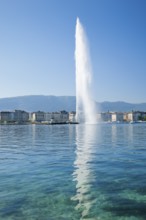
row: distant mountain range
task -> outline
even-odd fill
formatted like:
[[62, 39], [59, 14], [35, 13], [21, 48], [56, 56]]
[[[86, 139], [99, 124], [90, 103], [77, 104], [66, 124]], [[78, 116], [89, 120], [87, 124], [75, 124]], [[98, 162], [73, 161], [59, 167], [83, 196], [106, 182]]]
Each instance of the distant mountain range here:
[[[38, 111], [38, 110], [48, 112], [58, 111], [62, 110], [71, 111], [75, 111], [76, 105], [76, 100], [75, 96], [49, 96], [37, 95], [34, 95], [30, 96], [24, 96], [8, 98], [1, 98], [0, 101], [0, 111], [6, 110], [8, 111], [12, 111], [16, 109], [24, 110], [29, 112]], [[146, 111], [146, 103], [136, 104], [135, 104], [123, 102], [116, 101], [118, 102], [105, 102], [97, 103], [96, 101], [97, 109], [101, 112], [112, 111], [125, 112], [133, 110]]]

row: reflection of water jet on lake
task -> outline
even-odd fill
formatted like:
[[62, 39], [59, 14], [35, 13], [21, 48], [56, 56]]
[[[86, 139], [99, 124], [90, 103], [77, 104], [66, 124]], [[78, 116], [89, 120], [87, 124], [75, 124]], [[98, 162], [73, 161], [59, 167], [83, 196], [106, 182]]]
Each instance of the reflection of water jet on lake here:
[[90, 211], [97, 200], [92, 192], [92, 188], [96, 180], [95, 177], [93, 170], [93, 162], [95, 159], [95, 153], [96, 149], [94, 148], [96, 139], [97, 131], [97, 126], [95, 125], [85, 125], [81, 124], [83, 125], [78, 125], [76, 128], [76, 146], [77, 144], [76, 153], [76, 158], [74, 164], [73, 181], [77, 182], [76, 183], [76, 192], [75, 196], [72, 197], [72, 201], [73, 200], [77, 202], [75, 209], [81, 212], [81, 219], [86, 219], [86, 218], [90, 213]]

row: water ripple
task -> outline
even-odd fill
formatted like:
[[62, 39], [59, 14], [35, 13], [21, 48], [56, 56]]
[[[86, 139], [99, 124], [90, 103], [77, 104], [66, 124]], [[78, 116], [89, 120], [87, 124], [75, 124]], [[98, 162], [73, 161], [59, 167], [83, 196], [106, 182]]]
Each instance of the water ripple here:
[[34, 220], [38, 219], [47, 220], [73, 219], [75, 220], [84, 219], [121, 220], [145, 220], [146, 194], [146, 171], [145, 167], [146, 163], [146, 125], [126, 125], [120, 124], [118, 125], [83, 125], [41, 126], [32, 125], [22, 126], [0, 126], [0, 219], [5, 220], [21, 219], [25, 220], [30, 219]]

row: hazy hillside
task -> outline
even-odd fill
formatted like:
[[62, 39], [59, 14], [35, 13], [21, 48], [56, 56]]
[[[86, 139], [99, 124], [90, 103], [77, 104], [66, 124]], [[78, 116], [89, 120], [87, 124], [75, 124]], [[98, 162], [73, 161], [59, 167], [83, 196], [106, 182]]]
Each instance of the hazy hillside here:
[[0, 111], [5, 110], [11, 110], [20, 109], [31, 112], [40, 110], [43, 111], [56, 111], [65, 110], [70, 111], [75, 110], [75, 97], [71, 96], [47, 96], [37, 95], [35, 96], [25, 96], [10, 98], [6, 98], [0, 99]]
[[117, 111], [121, 112], [120, 111], [124, 112], [125, 110], [125, 112], [134, 110], [137, 111], [135, 110], [139, 111], [137, 110], [142, 111], [146, 111], [146, 103], [135, 104], [123, 102], [118, 101], [116, 102], [103, 102], [100, 104], [99, 104], [101, 111]]
[[[50, 96], [36, 95], [34, 96], [25, 96], [9, 98], [1, 98], [0, 101], [0, 111], [5, 110], [13, 110], [17, 109], [24, 110], [30, 112], [37, 111], [39, 110], [48, 112], [64, 110], [69, 111], [73, 111], [75, 110], [76, 100], [75, 96]], [[137, 110], [146, 111], [146, 103], [137, 104], [133, 104], [124, 102], [104, 102], [100, 103], [97, 103], [97, 109], [104, 112], [105, 111], [126, 111]]]

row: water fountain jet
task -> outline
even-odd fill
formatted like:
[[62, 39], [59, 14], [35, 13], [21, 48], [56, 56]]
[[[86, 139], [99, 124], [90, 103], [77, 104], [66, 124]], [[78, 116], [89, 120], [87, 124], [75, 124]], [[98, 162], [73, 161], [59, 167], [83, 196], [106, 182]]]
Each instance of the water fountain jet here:
[[76, 121], [80, 123], [95, 124], [96, 122], [96, 112], [95, 103], [92, 98], [91, 90], [92, 76], [92, 71], [90, 61], [89, 51], [88, 47], [87, 38], [83, 27], [79, 20], [79, 18], [78, 17], [76, 23], [75, 44], [75, 57], [76, 77]]

